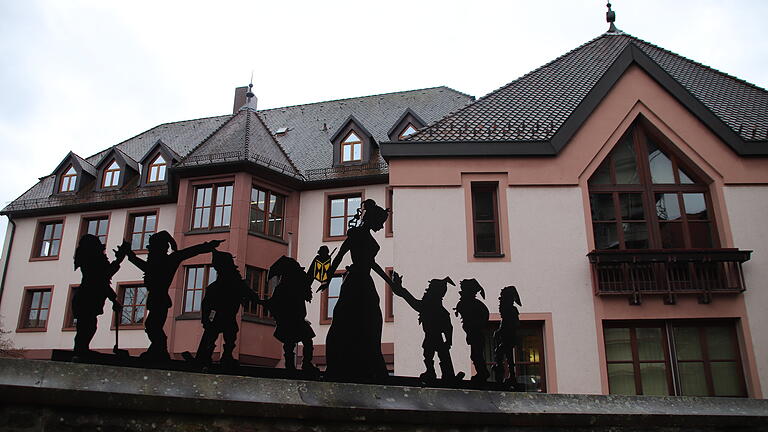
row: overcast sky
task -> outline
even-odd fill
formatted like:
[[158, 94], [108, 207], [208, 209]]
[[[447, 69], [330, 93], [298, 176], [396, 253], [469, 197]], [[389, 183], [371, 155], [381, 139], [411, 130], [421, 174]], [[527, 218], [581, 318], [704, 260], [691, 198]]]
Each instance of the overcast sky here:
[[[70, 149], [84, 158], [161, 123], [231, 113], [234, 88], [248, 83], [252, 71], [259, 109], [443, 85], [480, 97], [606, 31], [605, 0], [481, 1], [276, 1], [64, 1], [0, 0], [0, 206], [6, 205], [54, 169]], [[763, 87], [768, 87], [768, 1], [615, 0], [616, 24], [622, 31]], [[0, 243], [5, 238], [6, 217], [0, 219]]]

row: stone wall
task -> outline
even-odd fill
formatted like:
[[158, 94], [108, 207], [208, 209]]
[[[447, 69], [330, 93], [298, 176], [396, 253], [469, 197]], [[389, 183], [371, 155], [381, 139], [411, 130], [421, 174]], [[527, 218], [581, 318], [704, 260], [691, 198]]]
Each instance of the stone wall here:
[[332, 383], [201, 374], [57, 362], [0, 359], [0, 424], [7, 431], [72, 431], [76, 430], [131, 431], [341, 431], [429, 431], [438, 430], [471, 431], [519, 430], [532, 431], [636, 431], [654, 428], [666, 431], [714, 431], [740, 429], [768, 432], [768, 401], [751, 399], [668, 397], [638, 397], [520, 393]]

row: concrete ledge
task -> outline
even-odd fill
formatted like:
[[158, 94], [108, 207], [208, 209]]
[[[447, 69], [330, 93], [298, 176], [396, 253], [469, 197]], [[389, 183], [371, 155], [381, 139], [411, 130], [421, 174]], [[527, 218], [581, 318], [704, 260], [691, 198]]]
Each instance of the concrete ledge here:
[[238, 418], [243, 421], [271, 424], [287, 419], [302, 422], [303, 427], [355, 421], [375, 422], [382, 429], [419, 429], [448, 425], [461, 431], [496, 426], [534, 427], [538, 430], [562, 430], [572, 427], [585, 427], [589, 430], [625, 430], [661, 426], [668, 430], [724, 430], [737, 427], [768, 431], [768, 400], [725, 398], [657, 397], [544, 394], [366, 385], [213, 375], [46, 361], [0, 359], [0, 399], [4, 404], [3, 417], [12, 416], [15, 409], [34, 414], [35, 410], [99, 413], [116, 420], [130, 411], [132, 417], [148, 416], [153, 418], [191, 415], [197, 418]]

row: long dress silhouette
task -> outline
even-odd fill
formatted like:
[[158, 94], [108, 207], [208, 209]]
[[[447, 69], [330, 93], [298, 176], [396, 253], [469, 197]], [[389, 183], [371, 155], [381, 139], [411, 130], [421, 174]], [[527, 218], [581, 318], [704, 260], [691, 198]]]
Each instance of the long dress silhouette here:
[[[380, 248], [370, 232], [382, 229], [388, 215], [387, 210], [380, 207], [372, 200], [367, 200], [362, 203], [361, 211], [356, 218], [362, 219], [362, 225], [348, 227], [347, 236], [332, 264], [327, 274], [333, 275], [348, 251], [351, 255], [352, 265], [348, 267], [333, 314], [332, 322], [326, 340], [326, 377], [333, 380], [364, 382], [374, 382], [383, 380], [388, 374], [381, 350], [382, 316], [379, 304], [379, 298], [371, 274], [371, 269], [382, 277], [388, 284], [393, 285], [392, 280], [376, 262], [375, 258]], [[327, 289], [329, 283], [324, 283], [317, 291]]]

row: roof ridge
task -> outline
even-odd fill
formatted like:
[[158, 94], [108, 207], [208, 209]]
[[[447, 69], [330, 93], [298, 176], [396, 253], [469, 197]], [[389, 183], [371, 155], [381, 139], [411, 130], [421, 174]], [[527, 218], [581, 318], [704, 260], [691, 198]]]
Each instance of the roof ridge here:
[[85, 158], [86, 159], [96, 156], [105, 151], [107, 151], [114, 147], [116, 147], [127, 142], [136, 138], [144, 134], [160, 127], [172, 124], [178, 123], [195, 121], [216, 118], [220, 117], [233, 116], [232, 114], [227, 114], [225, 115], [211, 116], [192, 119], [169, 122], [162, 123], [143, 131], [138, 133], [111, 146], [101, 150]]
[[621, 34], [615, 34], [609, 36], [625, 36], [664, 52], [680, 58], [695, 65], [712, 71], [725, 77], [732, 79], [741, 83], [755, 88], [764, 92], [768, 92], [768, 90], [743, 79], [719, 70], [715, 68], [699, 62], [677, 53], [657, 45], [625, 32]]
[[582, 48], [606, 36], [608, 34], [604, 33], [572, 49], [550, 61], [501, 86], [478, 98], [471, 103], [445, 116], [431, 124], [421, 129], [406, 139], [411, 140], [418, 137], [439, 123], [448, 122], [451, 118], [477, 104], [518, 82], [544, 68]]
[[255, 115], [264, 128], [266, 129], [272, 139], [277, 145], [288, 161], [291, 166], [295, 170], [297, 174], [301, 175], [303, 177], [301, 170], [299, 170], [292, 159], [287, 152], [276, 138], [274, 134], [267, 125], [261, 117], [258, 112], [254, 112]]
[[188, 152], [176, 163], [180, 164], [184, 161], [190, 156], [206, 142], [214, 135], [224, 127], [236, 118], [240, 111], [238, 113], [231, 115], [229, 119], [221, 124], [221, 125], [213, 130]]
[[303, 106], [314, 105], [337, 102], [346, 101], [354, 99], [361, 99], [392, 95], [413, 92], [443, 88], [471, 97], [471, 95], [465, 94], [446, 86], [442, 85], [443, 86], [438, 86], [416, 89], [381, 93], [370, 95], [336, 99], [316, 102], [300, 104], [289, 105], [261, 110], [257, 112], [265, 112], [289, 108], [293, 108]]

